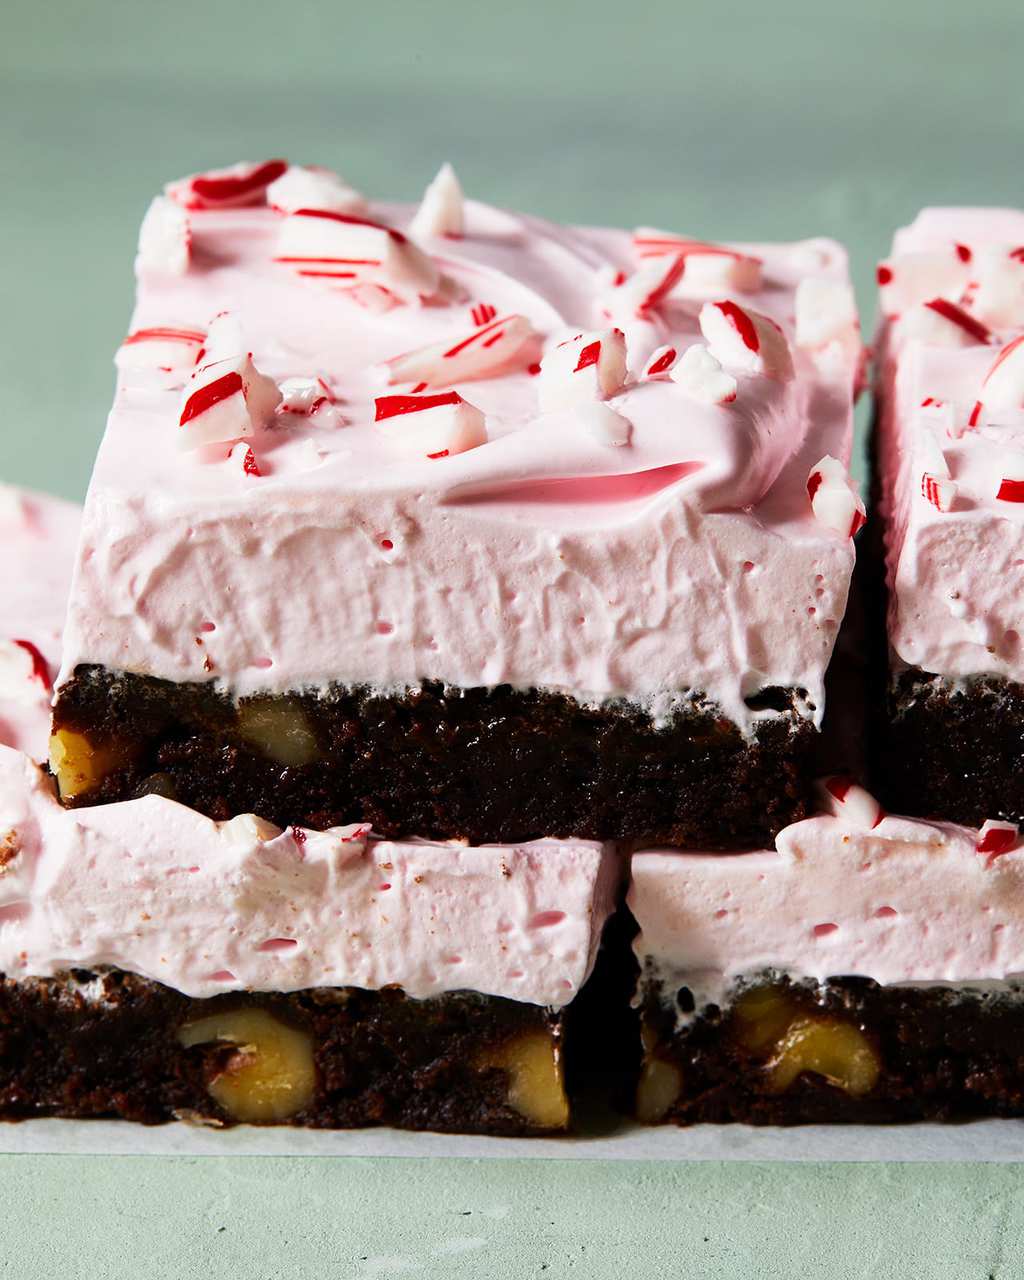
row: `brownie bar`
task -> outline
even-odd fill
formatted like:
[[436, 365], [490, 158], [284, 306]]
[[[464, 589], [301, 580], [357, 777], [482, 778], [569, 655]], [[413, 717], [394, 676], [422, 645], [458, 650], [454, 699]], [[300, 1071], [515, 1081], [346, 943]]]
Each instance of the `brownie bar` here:
[[864, 978], [835, 977], [819, 986], [765, 973], [744, 983], [727, 1008], [708, 1007], [689, 1019], [693, 1002], [689, 988], [667, 991], [655, 982], [644, 987], [642, 1012], [646, 1053], [637, 1095], [639, 1118], [649, 1123], [743, 1122], [753, 1124], [868, 1123], [1024, 1115], [1024, 992], [1010, 987], [988, 992], [956, 987], [889, 987]]
[[811, 752], [817, 733], [796, 708], [802, 691], [767, 689], [750, 701], [774, 714], [757, 722], [750, 738], [713, 707], [696, 698], [661, 728], [625, 702], [590, 708], [564, 694], [508, 687], [452, 689], [433, 682], [395, 697], [336, 686], [324, 693], [231, 700], [204, 683], [181, 684], [82, 666], [62, 689], [55, 711], [53, 763], [65, 804], [96, 804], [158, 791], [218, 819], [253, 811], [275, 822], [323, 828], [355, 821], [368, 822], [382, 835], [413, 834], [437, 839], [462, 838], [474, 843], [519, 841], [547, 835], [646, 840], [711, 849], [734, 849], [770, 842], [780, 828], [806, 815]]
[[222, 1127], [240, 1122], [332, 1128], [390, 1125], [409, 1129], [519, 1136], [564, 1131], [570, 1123], [562, 1076], [564, 1013], [465, 991], [417, 1002], [397, 990], [323, 989], [286, 994], [226, 995], [204, 1000], [189, 999], [164, 985], [117, 970], [75, 971], [52, 979], [0, 980], [0, 1119], [13, 1120], [44, 1116], [80, 1118], [117, 1117], [152, 1125], [180, 1119]]

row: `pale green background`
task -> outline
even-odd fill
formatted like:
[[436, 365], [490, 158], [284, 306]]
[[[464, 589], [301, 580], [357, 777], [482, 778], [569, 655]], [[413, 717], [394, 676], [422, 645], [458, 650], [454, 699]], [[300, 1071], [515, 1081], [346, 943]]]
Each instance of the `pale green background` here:
[[[643, 220], [710, 237], [767, 238], [832, 233], [850, 246], [863, 302], [869, 303], [872, 268], [894, 227], [927, 202], [1024, 203], [1024, 9], [1019, 0], [913, 0], [654, 2], [342, 0], [134, 0], [0, 0], [0, 368], [3, 478], [81, 497], [111, 389], [110, 357], [128, 317], [134, 232], [147, 200], [164, 179], [199, 167], [278, 154], [335, 166], [366, 191], [414, 198], [442, 159], [454, 161], [470, 193], [558, 217], [628, 224]], [[896, 1277], [998, 1280], [1023, 1274], [1024, 1183], [1016, 1167], [930, 1166], [601, 1165], [596, 1163], [57, 1158], [0, 1158], [0, 1276], [124, 1277], [233, 1276], [533, 1276]]]

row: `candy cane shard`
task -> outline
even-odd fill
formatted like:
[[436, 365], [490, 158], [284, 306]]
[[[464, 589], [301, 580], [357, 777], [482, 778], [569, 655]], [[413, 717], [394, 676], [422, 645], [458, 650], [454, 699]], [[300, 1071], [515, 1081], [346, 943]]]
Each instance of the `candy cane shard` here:
[[227, 168], [194, 174], [167, 184], [165, 194], [187, 209], [222, 209], [266, 204], [268, 187], [285, 174], [289, 165], [283, 160], [273, 160], [259, 164], [241, 163]]
[[191, 256], [191, 230], [187, 213], [182, 207], [165, 196], [156, 196], [150, 204], [140, 227], [135, 268], [137, 275], [181, 276], [188, 272]]
[[599, 401], [593, 401], [577, 405], [573, 414], [593, 438], [603, 445], [621, 447], [629, 444], [632, 433], [632, 423], [606, 403]]
[[918, 425], [913, 438], [913, 451], [915, 464], [919, 466], [923, 472], [945, 479], [949, 479], [950, 473], [944, 450], [939, 441], [930, 420], [926, 419]]
[[417, 238], [462, 237], [464, 230], [464, 198], [462, 189], [452, 166], [446, 162], [426, 189], [419, 207], [410, 224], [410, 233]]
[[626, 323], [634, 317], [643, 317], [666, 301], [683, 275], [686, 260], [681, 256], [660, 258], [641, 265], [635, 273], [622, 279], [616, 277], [610, 286], [598, 299], [607, 315], [620, 323]]
[[190, 370], [194, 367], [206, 341], [206, 334], [203, 330], [178, 328], [171, 326], [158, 326], [134, 331], [124, 339], [114, 359], [117, 369], [134, 371], [153, 370], [170, 374]]
[[52, 683], [47, 662], [35, 644], [25, 639], [0, 640], [0, 698], [17, 703], [34, 702], [52, 690]]
[[183, 391], [178, 434], [179, 447], [188, 451], [208, 444], [235, 441], [249, 437], [269, 422], [281, 398], [276, 382], [257, 371], [248, 355], [240, 355], [203, 365], [196, 369]]
[[945, 513], [951, 510], [956, 500], [958, 493], [957, 485], [947, 477], [926, 472], [922, 474], [921, 491], [924, 498], [939, 511]]
[[487, 436], [484, 415], [477, 407], [466, 401], [455, 391], [431, 395], [415, 394], [378, 397], [375, 402], [375, 422], [382, 436], [397, 450], [435, 460], [469, 450], [486, 442]]
[[885, 816], [884, 810], [872, 794], [847, 775], [835, 775], [826, 778], [817, 784], [817, 791], [824, 811], [861, 829], [871, 830], [877, 827]]
[[852, 538], [865, 523], [865, 508], [845, 466], [838, 459], [826, 454], [810, 471], [807, 483], [807, 491], [814, 517], [822, 524], [843, 536]]
[[440, 272], [432, 260], [398, 230], [357, 215], [307, 207], [286, 215], [279, 232], [275, 260], [288, 266], [303, 278], [339, 288], [350, 288], [364, 284], [382, 286], [406, 302], [436, 295], [441, 282]]
[[262, 474], [252, 447], [243, 440], [233, 445], [229, 452], [228, 459], [233, 468], [246, 477], [259, 478]]
[[638, 228], [633, 235], [633, 250], [641, 261], [665, 257], [682, 258], [684, 266], [678, 281], [680, 293], [690, 295], [723, 291], [756, 292], [762, 285], [762, 264], [760, 259], [737, 250], [648, 228]]
[[986, 867], [990, 867], [1001, 856], [1015, 849], [1019, 842], [1019, 829], [1017, 824], [996, 820], [986, 820], [978, 832], [975, 848], [977, 853], [985, 857]]
[[983, 381], [979, 397], [970, 425], [976, 425], [981, 409], [998, 411], [1024, 408], [1024, 333], [1004, 346], [997, 355]]
[[423, 384], [425, 388], [450, 387], [453, 383], [490, 378], [526, 366], [535, 354], [537, 335], [527, 319], [519, 314], [499, 317], [460, 337], [414, 350], [392, 358], [386, 362], [387, 379], [390, 384], [406, 383]]
[[992, 332], [973, 315], [955, 303], [939, 296], [915, 305], [906, 310], [896, 322], [901, 340], [917, 339], [930, 345], [952, 348], [989, 344], [992, 340]]
[[283, 381], [278, 385], [282, 398], [279, 411], [300, 415], [313, 416], [326, 405], [333, 403], [333, 397], [327, 384], [320, 377], [293, 377]]
[[724, 371], [721, 364], [703, 344], [694, 344], [686, 350], [671, 372], [671, 379], [693, 400], [707, 404], [724, 404], [736, 401], [738, 385], [736, 378]]
[[580, 333], [549, 350], [541, 360], [538, 381], [538, 398], [541, 412], [550, 412], [609, 398], [623, 388], [627, 370], [625, 337], [618, 328]]
[[290, 166], [285, 173], [268, 186], [266, 194], [267, 202], [273, 209], [286, 214], [293, 213], [302, 208], [314, 208], [362, 216], [367, 212], [368, 202], [362, 194], [347, 184], [339, 174], [328, 169], [314, 166]]
[[654, 380], [668, 378], [678, 358], [677, 348], [670, 345], [662, 345], [652, 352], [641, 374], [642, 380]]
[[835, 341], [859, 341], [859, 323], [854, 292], [849, 282], [823, 277], [804, 277], [798, 282], [795, 295], [795, 342], [798, 347], [811, 350], [820, 350]]
[[727, 299], [704, 303], [699, 315], [699, 323], [709, 351], [725, 368], [752, 374], [761, 374], [780, 380], [789, 379], [793, 374], [793, 364], [787, 340], [780, 326], [770, 318]]
[[970, 279], [971, 266], [959, 253], [955, 244], [951, 244], [947, 250], [924, 251], [901, 254], [879, 264], [876, 273], [881, 311], [887, 318], [898, 315], [915, 305], [936, 297], [959, 298]]

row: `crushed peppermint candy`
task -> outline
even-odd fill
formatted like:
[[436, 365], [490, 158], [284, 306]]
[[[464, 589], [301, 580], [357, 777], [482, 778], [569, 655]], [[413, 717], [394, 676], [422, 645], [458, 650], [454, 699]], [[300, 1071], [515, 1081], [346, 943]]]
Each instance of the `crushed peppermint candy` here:
[[535, 356], [538, 337], [525, 316], [512, 314], [498, 317], [462, 336], [404, 353], [386, 361], [387, 379], [390, 384], [413, 383], [433, 388], [449, 386], [457, 382], [490, 378], [525, 367]]
[[737, 399], [738, 386], [736, 378], [723, 370], [722, 364], [710, 351], [707, 346], [698, 343], [689, 347], [672, 370], [671, 379], [692, 399], [705, 404], [729, 404]]
[[417, 237], [461, 237], [464, 229], [464, 198], [461, 186], [451, 165], [446, 162], [426, 189], [420, 205], [410, 224], [410, 233]]
[[277, 159], [258, 164], [241, 163], [227, 168], [194, 175], [169, 183], [165, 189], [167, 195], [187, 209], [221, 209], [266, 204], [268, 187], [286, 173], [288, 166], [286, 161]]
[[455, 390], [438, 394], [409, 394], [378, 397], [375, 401], [375, 422], [379, 430], [391, 445], [404, 452], [434, 460], [466, 451], [486, 442], [487, 436], [484, 415], [477, 407], [466, 401]]
[[987, 867], [991, 867], [998, 858], [1018, 847], [1019, 831], [1017, 824], [996, 820], [987, 820], [979, 830], [975, 847], [977, 852], [985, 857]]
[[886, 815], [875, 797], [848, 775], [835, 775], [824, 779], [818, 785], [818, 792], [826, 811], [862, 829], [871, 830], [877, 827]]
[[810, 471], [807, 483], [807, 490], [813, 514], [818, 521], [843, 536], [853, 538], [866, 521], [865, 508], [846, 467], [838, 459], [826, 454]]
[[542, 358], [538, 386], [539, 405], [542, 412], [551, 412], [590, 402], [608, 399], [618, 393], [624, 385], [627, 371], [625, 338], [621, 330], [615, 328], [580, 333], [550, 349]]
[[793, 376], [793, 364], [787, 340], [780, 326], [772, 319], [752, 310], [744, 308], [730, 299], [706, 302], [700, 310], [699, 324], [709, 351], [726, 368], [752, 374], [761, 374], [781, 380]]

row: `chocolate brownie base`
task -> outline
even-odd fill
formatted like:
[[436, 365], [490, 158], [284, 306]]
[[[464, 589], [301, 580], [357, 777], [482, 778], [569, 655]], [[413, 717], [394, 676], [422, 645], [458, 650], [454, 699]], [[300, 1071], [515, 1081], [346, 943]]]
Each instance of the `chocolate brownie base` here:
[[588, 708], [564, 694], [499, 687], [456, 690], [432, 683], [395, 697], [335, 686], [324, 692], [234, 701], [207, 684], [179, 684], [85, 666], [61, 690], [55, 713], [55, 767], [64, 803], [103, 803], [157, 790], [220, 820], [248, 810], [278, 823], [321, 827], [367, 821], [382, 835], [466, 839], [473, 843], [521, 841], [545, 836], [636, 840], [724, 850], [770, 844], [779, 829], [805, 815], [814, 729], [797, 711], [798, 691], [766, 690], [755, 705], [773, 711], [747, 739], [734, 723], [697, 699], [662, 727], [624, 703]]
[[519, 1136], [562, 1131], [570, 1120], [561, 1074], [562, 1012], [464, 992], [416, 1002], [397, 990], [325, 989], [278, 995], [245, 994], [194, 1000], [152, 981], [113, 969], [18, 981], [0, 978], [0, 1118], [10, 1120], [41, 1116], [118, 1117], [147, 1124], [183, 1119], [218, 1126], [244, 1121], [326, 1128], [390, 1125], [409, 1129]]
[[753, 1124], [866, 1123], [1024, 1116], [1024, 991], [973, 992], [968, 989], [884, 987], [864, 978], [836, 978], [818, 986], [767, 975], [743, 988], [725, 1011], [713, 1006], [678, 1026], [678, 1010], [693, 1002], [688, 989], [666, 991], [655, 983], [645, 988], [642, 1011], [646, 1054], [637, 1095], [638, 1116], [649, 1123], [743, 1122]]
[[883, 803], [890, 811], [978, 826], [988, 818], [1024, 822], [1024, 685], [993, 676], [972, 677], [954, 681], [910, 667], [892, 675], [888, 686], [886, 722], [878, 744], [876, 788]]

